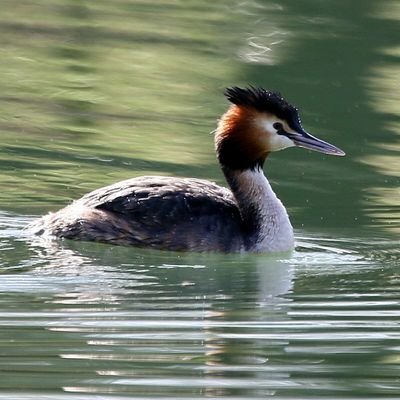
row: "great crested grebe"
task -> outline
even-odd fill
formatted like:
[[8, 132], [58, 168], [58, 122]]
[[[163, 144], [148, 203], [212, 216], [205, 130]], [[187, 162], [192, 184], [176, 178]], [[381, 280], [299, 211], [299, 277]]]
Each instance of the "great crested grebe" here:
[[287, 251], [294, 247], [293, 230], [285, 208], [272, 189], [262, 170], [264, 162], [269, 153], [290, 147], [297, 146], [327, 154], [343, 156], [344, 152], [338, 148], [307, 133], [303, 128], [296, 108], [284, 100], [279, 94], [260, 88], [246, 88], [232, 87], [225, 90], [225, 95], [232, 104], [219, 121], [215, 134], [215, 145], [217, 157], [230, 189], [225, 188], [208, 181], [192, 178], [146, 176], [126, 180], [91, 192], [59, 211], [45, 216], [32, 224], [31, 229], [34, 233], [70, 239], [173, 250], [237, 252], [243, 251], [260, 252]]

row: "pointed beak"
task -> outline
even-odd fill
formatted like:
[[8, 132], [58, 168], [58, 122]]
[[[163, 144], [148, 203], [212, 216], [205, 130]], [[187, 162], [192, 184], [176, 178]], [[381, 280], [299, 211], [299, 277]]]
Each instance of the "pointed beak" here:
[[295, 145], [301, 147], [326, 154], [338, 156], [344, 156], [345, 152], [333, 145], [315, 137], [311, 135], [304, 130], [294, 133], [288, 133], [287, 136], [293, 141]]

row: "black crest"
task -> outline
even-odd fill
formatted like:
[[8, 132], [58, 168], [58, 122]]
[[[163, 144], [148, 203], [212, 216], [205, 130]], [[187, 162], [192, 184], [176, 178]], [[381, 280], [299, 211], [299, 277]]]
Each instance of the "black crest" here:
[[287, 102], [279, 93], [260, 88], [251, 87], [247, 88], [232, 87], [225, 90], [225, 95], [230, 102], [239, 106], [243, 106], [252, 107], [261, 112], [265, 111], [274, 114], [279, 118], [286, 121], [291, 127], [296, 130], [302, 125], [299, 117], [297, 108]]

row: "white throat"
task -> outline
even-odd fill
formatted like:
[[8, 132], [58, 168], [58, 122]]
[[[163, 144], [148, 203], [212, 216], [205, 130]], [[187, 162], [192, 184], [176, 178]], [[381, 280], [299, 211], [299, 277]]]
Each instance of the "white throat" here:
[[255, 169], [236, 172], [234, 178], [237, 183], [235, 196], [241, 210], [249, 212], [243, 217], [248, 217], [251, 212], [259, 221], [255, 240], [248, 250], [258, 252], [288, 251], [294, 248], [294, 236], [292, 227], [286, 210], [282, 203], [277, 197], [260, 167]]

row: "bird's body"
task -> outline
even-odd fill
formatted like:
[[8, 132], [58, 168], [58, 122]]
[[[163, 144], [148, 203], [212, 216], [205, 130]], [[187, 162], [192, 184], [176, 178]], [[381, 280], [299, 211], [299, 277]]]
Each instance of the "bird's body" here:
[[269, 152], [294, 145], [294, 135], [303, 135], [299, 145], [332, 154], [344, 155], [340, 150], [307, 134], [302, 130], [296, 109], [274, 93], [259, 89], [245, 89], [233, 88], [227, 90], [227, 96], [233, 104], [226, 114], [221, 118], [215, 137], [217, 155], [230, 189], [221, 187], [209, 181], [192, 178], [149, 176], [130, 179], [91, 192], [56, 213], [51, 213], [35, 222], [30, 229], [35, 233], [70, 239], [95, 241], [114, 244], [172, 250], [237, 252], [244, 251], [259, 252], [284, 251], [292, 249], [294, 245], [293, 231], [286, 210], [273, 191], [262, 170], [262, 166]]

